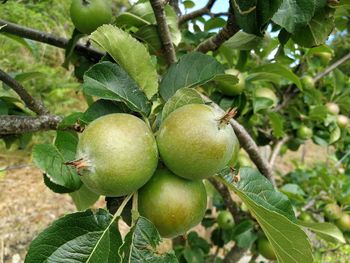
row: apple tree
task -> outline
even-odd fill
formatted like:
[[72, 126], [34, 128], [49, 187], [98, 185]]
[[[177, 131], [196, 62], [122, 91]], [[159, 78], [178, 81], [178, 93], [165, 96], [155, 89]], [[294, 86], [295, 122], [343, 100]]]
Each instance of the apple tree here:
[[[348, 242], [350, 227], [349, 206], [350, 202], [349, 93], [349, 72], [344, 63], [350, 59], [339, 39], [346, 39], [349, 27], [350, 2], [346, 0], [299, 1], [285, 0], [232, 0], [220, 1], [210, 0], [203, 6], [195, 1], [161, 0], [141, 0], [135, 3], [98, 0], [72, 0], [67, 17], [75, 27], [70, 40], [0, 19], [0, 33], [18, 40], [29, 39], [65, 49], [65, 69], [72, 69], [79, 87], [77, 91], [87, 102], [88, 108], [62, 116], [49, 111], [45, 102], [30, 94], [19, 79], [0, 69], [0, 79], [6, 88], [14, 91], [19, 97], [0, 96], [0, 138], [9, 143], [26, 140], [35, 132], [52, 130], [56, 132], [53, 143], [35, 145], [32, 150], [33, 162], [43, 173], [43, 182], [55, 193], [70, 194], [79, 211], [65, 216], [55, 221], [34, 239], [24, 262], [237, 262], [247, 254], [253, 263], [260, 256], [283, 263], [320, 261], [322, 256], [315, 238], [339, 245]], [[298, 162], [294, 170], [283, 176], [275, 170], [276, 157], [304, 146], [308, 140], [335, 151], [328, 162], [309, 168]], [[100, 196], [105, 196], [106, 209], [90, 209]], [[172, 238], [172, 245], [160, 251], [159, 246], [167, 238]], [[206, 239], [191, 228], [198, 225], [208, 234]], [[212, 10], [224, 1], [228, 8], [219, 13]], [[120, 220], [128, 224], [127, 233], [118, 227]], [[261, 147], [269, 148], [269, 154], [262, 154]]]

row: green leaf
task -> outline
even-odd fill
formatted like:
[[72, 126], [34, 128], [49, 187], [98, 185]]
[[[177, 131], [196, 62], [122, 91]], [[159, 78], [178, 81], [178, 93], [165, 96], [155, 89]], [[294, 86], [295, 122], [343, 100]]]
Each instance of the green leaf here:
[[74, 168], [68, 166], [64, 164], [67, 161], [57, 147], [53, 145], [49, 144], [42, 144], [34, 146], [32, 156], [33, 154], [33, 161], [36, 166], [45, 172], [52, 182], [56, 184], [64, 187], [68, 189], [72, 192], [77, 190], [81, 187], [82, 183], [79, 177]]
[[85, 36], [85, 34], [81, 33], [79, 30], [75, 29], [74, 30], [71, 37], [68, 42], [65, 48], [65, 58], [64, 62], [62, 66], [66, 68], [67, 69], [69, 69], [69, 63], [71, 60], [74, 53], [74, 50], [79, 40]]
[[178, 90], [177, 90], [175, 94], [166, 102], [163, 108], [162, 115], [162, 121], [164, 121], [169, 115], [172, 112], [178, 108], [188, 104], [202, 104], [203, 100], [197, 91], [193, 89], [187, 88], [183, 88]]
[[30, 80], [37, 78], [42, 78], [42, 79], [46, 77], [45, 73], [33, 71], [31, 72], [17, 73], [14, 77], [17, 81], [22, 82]]
[[113, 59], [127, 72], [130, 77], [134, 79], [138, 86], [143, 90], [147, 97], [149, 99], [158, 92], [158, 76], [155, 67], [152, 63], [151, 57], [148, 52], [145, 46], [132, 37], [127, 33], [112, 25], [105, 25], [98, 28], [91, 36], [91, 40], [112, 56]]
[[204, 262], [204, 254], [202, 250], [198, 248], [185, 248], [185, 250], [183, 252], [184, 257], [186, 260], [186, 262], [196, 263], [200, 263]]
[[135, 27], [139, 28], [146, 25], [150, 25], [150, 22], [149, 22], [138, 16], [129, 12], [124, 12], [117, 16], [115, 21], [115, 25], [121, 28], [126, 27], [124, 26], [131, 27]]
[[312, 249], [307, 236], [295, 222], [296, 221], [292, 207], [288, 199], [282, 194], [276, 191], [268, 180], [255, 170], [250, 168], [244, 168], [240, 170], [240, 181], [233, 184], [231, 175], [225, 176], [225, 178], [219, 177], [217, 178], [226, 185], [238, 195], [247, 206], [249, 210], [255, 217], [271, 244], [280, 263], [294, 263], [298, 262], [309, 263], [313, 262]]
[[238, 247], [245, 248], [249, 248], [254, 243], [258, 236], [257, 235], [254, 230], [254, 223], [250, 220], [244, 220], [234, 227], [233, 238], [237, 243]]
[[283, 0], [282, 4], [278, 10], [272, 18], [273, 22], [279, 25], [287, 30], [288, 32], [293, 33], [298, 26], [303, 26], [307, 24], [312, 18], [314, 14], [316, 7], [316, 0]]
[[102, 62], [95, 65], [84, 74], [84, 83], [82, 87], [84, 93], [106, 99], [124, 102], [131, 110], [148, 115], [151, 109], [151, 105], [143, 91], [139, 89], [139, 88], [132, 78], [117, 64], [109, 62]]
[[322, 105], [317, 105], [319, 106], [311, 106], [310, 109], [308, 117], [312, 120], [317, 121], [322, 121], [326, 119], [327, 117], [327, 110], [326, 106]]
[[256, 48], [262, 43], [263, 39], [262, 37], [259, 37], [255, 35], [246, 33], [242, 31], [239, 31], [223, 44], [226, 48], [227, 47], [231, 49], [244, 50], [251, 50]]
[[342, 232], [333, 224], [329, 223], [322, 222], [322, 223], [307, 222], [303, 221], [298, 221], [298, 224], [309, 229], [310, 230], [314, 232], [319, 236], [325, 240], [329, 242], [335, 242], [346, 243], [345, 239]]
[[219, 17], [215, 17], [210, 19], [204, 24], [204, 30], [207, 31], [218, 28], [221, 28], [225, 26], [226, 22], [223, 18]]
[[278, 85], [280, 84], [281, 76], [277, 74], [273, 73], [261, 72], [257, 72], [259, 73], [252, 73], [246, 78], [246, 82], [262, 81], [266, 81], [274, 83]]
[[86, 123], [89, 123], [98, 118], [108, 114], [119, 113], [127, 113], [131, 111], [126, 107], [126, 105], [125, 104], [109, 100], [105, 100], [101, 99], [96, 101], [92, 104], [90, 106], [84, 113], [80, 119], [82, 121]]
[[304, 47], [311, 47], [320, 45], [324, 43], [328, 38], [332, 31], [334, 27], [334, 9], [328, 8], [323, 8], [316, 12], [314, 17], [305, 26], [297, 28], [292, 35], [294, 42]]
[[82, 185], [82, 187], [78, 190], [74, 192], [70, 193], [70, 195], [77, 209], [77, 210], [82, 211], [87, 209], [94, 205], [99, 198], [99, 195], [95, 193], [90, 190], [84, 185]]
[[185, 0], [187, 1], [183, 1], [182, 3], [186, 9], [189, 9], [195, 7], [195, 5], [193, 1]]
[[94, 214], [91, 210], [70, 214], [57, 220], [37, 237], [31, 244], [24, 263], [53, 262], [62, 262], [66, 260], [70, 262], [83, 263], [115, 263], [120, 262], [120, 258], [118, 250], [122, 244], [121, 236], [114, 223], [114, 218], [105, 210], [100, 209]]
[[147, 218], [139, 217], [134, 225], [124, 239], [124, 243], [120, 250], [123, 259], [122, 263], [136, 262], [165, 263], [179, 263], [173, 251], [172, 252], [163, 254], [157, 251], [157, 246], [161, 243], [161, 238], [158, 232], [155, 227]]
[[283, 0], [231, 0], [232, 5], [234, 9], [235, 18], [237, 22], [241, 29], [247, 33], [258, 35], [258, 36], [262, 36], [264, 31], [273, 15], [277, 11], [281, 4]]
[[295, 84], [300, 89], [302, 89], [302, 85], [300, 81], [298, 76], [292, 72], [289, 68], [282, 64], [278, 63], [275, 63], [271, 64], [267, 64], [254, 69], [253, 72], [264, 72], [269, 73], [276, 74], [290, 81]]
[[304, 199], [305, 193], [301, 188], [299, 185], [295, 184], [284, 184], [280, 189], [280, 191], [290, 198], [298, 201], [303, 201]]
[[282, 116], [279, 113], [275, 112], [269, 112], [268, 114], [273, 132], [273, 134], [276, 138], [280, 138], [284, 136], [284, 120]]
[[173, 64], [163, 78], [160, 85], [160, 93], [163, 99], [167, 100], [174, 95], [177, 90], [183, 88], [190, 88], [198, 86], [204, 84], [209, 81], [213, 79], [216, 75], [220, 74], [224, 74], [224, 67], [217, 61], [211, 56], [207, 55], [197, 52], [193, 52], [185, 55], [181, 58], [177, 64]]
[[162, 48], [162, 44], [158, 34], [158, 31], [157, 26], [153, 25], [148, 25], [141, 27], [134, 35], [136, 38], [148, 44], [148, 46], [151, 52], [155, 54], [159, 54], [160, 53]]
[[255, 113], [260, 111], [261, 110], [267, 109], [271, 108], [271, 107], [274, 103], [274, 101], [268, 98], [258, 97], [254, 99], [253, 104], [253, 110]]
[[340, 130], [339, 126], [336, 126], [330, 133], [329, 145], [330, 144], [332, 144], [336, 142], [340, 139], [341, 135], [341, 128]]
[[76, 132], [68, 131], [57, 131], [57, 133], [55, 141], [55, 145], [62, 155], [65, 161], [70, 161], [74, 160], [78, 143], [79, 137], [78, 139], [78, 135]]

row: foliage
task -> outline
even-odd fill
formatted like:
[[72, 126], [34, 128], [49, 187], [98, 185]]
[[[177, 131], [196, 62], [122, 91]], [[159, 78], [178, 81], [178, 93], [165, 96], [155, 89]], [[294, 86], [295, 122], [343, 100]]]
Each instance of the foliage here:
[[[350, 234], [346, 231], [341, 232], [325, 215], [324, 208], [328, 203], [337, 203], [345, 214], [349, 212], [350, 198], [350, 147], [349, 124], [342, 127], [337, 120], [339, 115], [349, 116], [349, 66], [342, 66], [312, 83], [306, 83], [305, 79], [315, 76], [349, 51], [349, 4], [335, 1], [295, 1], [287, 0], [253, 1], [230, 0], [229, 19], [227, 26], [225, 13], [217, 17], [195, 16], [178, 25], [176, 11], [169, 5], [165, 6], [164, 16], [170, 31], [171, 43], [176, 49], [177, 62], [170, 65], [162, 46], [164, 36], [149, 2], [141, 1], [131, 5], [125, 1], [111, 1], [115, 17], [111, 25], [101, 26], [88, 37], [94, 47], [106, 53], [98, 63], [80, 55], [73, 50], [78, 40], [84, 44], [88, 39], [74, 33], [68, 15], [69, 1], [21, 1], [3, 3], [0, 16], [10, 21], [65, 37], [72, 36], [65, 55], [57, 49], [13, 35], [0, 34], [0, 52], [2, 68], [23, 85], [35, 98], [42, 98], [52, 113], [65, 116], [54, 136], [36, 137], [30, 142], [31, 135], [7, 135], [0, 138], [8, 145], [18, 140], [22, 148], [28, 143], [33, 144], [33, 163], [44, 172], [44, 183], [55, 193], [70, 193], [80, 212], [71, 214], [57, 220], [33, 240], [25, 262], [54, 262], [73, 257], [76, 262], [218, 262], [223, 259], [212, 251], [214, 247], [223, 257], [241, 248], [257, 257], [256, 240], [263, 235], [267, 237], [279, 262], [323, 262], [333, 256], [328, 250], [335, 250], [337, 255], [349, 255], [349, 248], [344, 243], [349, 242]], [[312, 168], [297, 164], [294, 170], [278, 178], [276, 187], [255, 169], [243, 167], [247, 165], [240, 161], [233, 167], [227, 167], [210, 180], [225, 186], [237, 196], [232, 199], [214, 189], [212, 184], [206, 181], [207, 191], [212, 203], [202, 221], [202, 225], [210, 237], [206, 239], [194, 231], [188, 232], [186, 241], [179, 242], [165, 253], [158, 248], [162, 240], [155, 226], [147, 219], [139, 216], [137, 210], [137, 194], [133, 195], [132, 208], [126, 206], [132, 195], [123, 198], [116, 214], [102, 209], [95, 212], [89, 209], [99, 197], [82, 184], [78, 171], [66, 164], [74, 164], [79, 137], [78, 132], [95, 119], [110, 113], [128, 113], [142, 118], [156, 135], [161, 123], [175, 110], [185, 105], [204, 103], [203, 94], [227, 112], [221, 122], [235, 110], [235, 119], [242, 125], [258, 146], [269, 146], [272, 150], [271, 163], [275, 155], [298, 150], [310, 136], [313, 143], [335, 150], [327, 164], [321, 163]], [[3, 84], [0, 93], [0, 116], [33, 116], [9, 87]], [[232, 13], [239, 28], [232, 37], [206, 54], [192, 51], [200, 44], [211, 43], [206, 41], [224, 26], [229, 27]], [[229, 85], [237, 85], [238, 77], [224, 73], [234, 67], [244, 78], [244, 91], [236, 96], [225, 96], [216, 86], [222, 80]], [[228, 229], [221, 229], [216, 222], [217, 213], [223, 210], [233, 212], [235, 227]], [[125, 214], [132, 220], [125, 238], [115, 225]], [[341, 112], [335, 114], [326, 107], [329, 102], [337, 103]], [[196, 5], [194, 1], [184, 1], [182, 8], [189, 12]], [[243, 149], [253, 148], [239, 136]], [[299, 133], [304, 127], [308, 127], [308, 137]], [[312, 253], [312, 244], [317, 250]]]

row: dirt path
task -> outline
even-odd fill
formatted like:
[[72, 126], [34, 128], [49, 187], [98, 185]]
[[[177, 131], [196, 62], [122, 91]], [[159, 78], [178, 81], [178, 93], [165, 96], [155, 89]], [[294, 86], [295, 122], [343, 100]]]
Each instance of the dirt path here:
[[55, 194], [44, 185], [41, 172], [33, 167], [29, 167], [16, 170], [11, 170], [0, 176], [0, 263], [8, 263], [23, 262], [29, 244], [33, 238], [53, 221], [64, 214], [76, 210], [68, 195], [63, 195]]

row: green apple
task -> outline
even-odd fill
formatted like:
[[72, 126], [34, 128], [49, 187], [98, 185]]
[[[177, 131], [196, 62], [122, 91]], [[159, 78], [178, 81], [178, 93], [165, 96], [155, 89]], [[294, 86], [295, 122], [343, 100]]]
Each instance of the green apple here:
[[329, 220], [334, 220], [339, 219], [342, 215], [342, 211], [340, 207], [335, 203], [330, 203], [332, 204], [328, 204], [324, 207], [324, 211], [325, 217]]
[[336, 115], [338, 115], [340, 111], [340, 109], [338, 105], [336, 103], [332, 102], [327, 102], [329, 103], [326, 103], [327, 110], [329, 114]]
[[335, 224], [343, 231], [350, 231], [350, 215], [344, 213], [340, 218], [335, 221]]
[[308, 126], [303, 125], [298, 128], [297, 133], [298, 138], [302, 139], [303, 140], [307, 140], [311, 138], [313, 134], [313, 133], [312, 129], [307, 127]]
[[72, 0], [70, 8], [70, 15], [73, 23], [76, 28], [81, 32], [86, 34], [90, 34], [94, 31], [100, 26], [104, 24], [110, 23], [112, 19], [112, 15], [111, 2], [110, 0]]
[[272, 90], [268, 88], [261, 87], [256, 89], [255, 90], [255, 97], [258, 98], [262, 98], [271, 99], [269, 100], [273, 101], [273, 107], [275, 107], [278, 103], [278, 99], [276, 95]]
[[258, 247], [258, 251], [261, 255], [267, 259], [272, 260], [277, 260], [276, 255], [271, 244], [266, 237], [260, 237], [257, 242], [258, 242], [257, 247]]
[[315, 82], [314, 80], [311, 76], [307, 75], [306, 75], [301, 78], [301, 82], [304, 89], [311, 89], [315, 87]]
[[349, 118], [347, 116], [343, 115], [338, 115], [336, 121], [338, 126], [343, 129], [348, 127], [349, 123]]
[[231, 84], [224, 81], [217, 81], [217, 88], [225, 95], [230, 96], [234, 96], [238, 95], [242, 93], [245, 87], [245, 79], [243, 75], [238, 71], [234, 69], [229, 69], [224, 72], [227, 74], [233, 75], [237, 77], [239, 81], [237, 84]]

